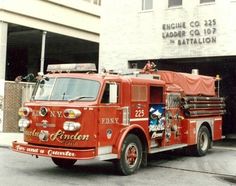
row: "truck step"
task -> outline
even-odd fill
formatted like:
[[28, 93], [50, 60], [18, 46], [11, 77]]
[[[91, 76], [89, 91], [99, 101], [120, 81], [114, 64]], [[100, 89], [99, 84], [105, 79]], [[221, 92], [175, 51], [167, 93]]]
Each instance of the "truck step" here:
[[177, 145], [173, 145], [162, 147], [157, 147], [151, 148], [149, 153], [151, 154], [161, 152], [172, 150], [185, 147], [188, 145], [186, 144], [175, 144]]

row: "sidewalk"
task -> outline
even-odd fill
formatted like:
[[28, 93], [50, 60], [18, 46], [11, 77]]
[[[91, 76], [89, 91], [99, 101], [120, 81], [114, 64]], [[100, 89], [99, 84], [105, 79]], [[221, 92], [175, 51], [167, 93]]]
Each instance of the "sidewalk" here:
[[0, 132], [0, 148], [3, 147], [7, 148], [12, 146], [12, 141], [23, 141], [23, 133], [6, 133]]

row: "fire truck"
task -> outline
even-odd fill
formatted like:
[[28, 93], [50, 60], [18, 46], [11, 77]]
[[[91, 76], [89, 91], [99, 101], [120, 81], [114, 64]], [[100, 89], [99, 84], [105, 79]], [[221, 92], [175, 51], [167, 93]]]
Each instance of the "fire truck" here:
[[[127, 74], [113, 73], [95, 73], [96, 69], [92, 64], [62, 64], [58, 65], [49, 65], [46, 75], [40, 76], [33, 92], [31, 100], [19, 109], [20, 118], [18, 124], [24, 131], [24, 142], [14, 141], [12, 145], [13, 151], [38, 156], [49, 157], [60, 168], [71, 168], [77, 160], [86, 160], [93, 159], [104, 160], [113, 162], [119, 172], [124, 175], [130, 175], [137, 171], [141, 166], [147, 166], [147, 156], [150, 154], [182, 148], [186, 148], [197, 156], [204, 156], [212, 146], [213, 141], [222, 139], [222, 118], [225, 111], [224, 99], [217, 94], [217, 83], [220, 78], [193, 74], [169, 71], [135, 72]], [[84, 70], [88, 73], [80, 73]]]

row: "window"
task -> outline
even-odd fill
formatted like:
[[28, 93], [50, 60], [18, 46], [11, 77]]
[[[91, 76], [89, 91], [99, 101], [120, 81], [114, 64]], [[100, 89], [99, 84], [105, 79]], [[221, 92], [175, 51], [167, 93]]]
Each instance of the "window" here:
[[215, 2], [215, 0], [200, 0], [201, 5], [202, 3], [206, 3]]
[[168, 7], [182, 6], [182, 0], [168, 0]]
[[164, 88], [160, 87], [151, 86], [150, 89], [150, 103], [162, 103], [163, 101], [163, 89]]
[[96, 100], [98, 93], [100, 85], [99, 82], [91, 80], [75, 78], [48, 78], [44, 80], [44, 79], [39, 82], [38, 83], [34, 91], [33, 98], [35, 100], [45, 100], [70, 101], [92, 101]]
[[153, 0], [142, 0], [142, 10], [148, 10], [153, 9]]
[[[113, 83], [106, 83], [106, 84], [103, 94], [102, 98], [101, 103], [115, 103], [119, 102], [119, 84], [116, 84], [115, 82]], [[114, 85], [118, 88], [114, 89], [113, 90], [117, 91], [115, 92], [114, 92], [111, 90], [112, 88], [112, 85]], [[114, 98], [112, 102], [112, 97]]]
[[132, 96], [132, 101], [147, 101], [147, 89], [145, 85], [133, 85], [132, 87], [131, 98]]

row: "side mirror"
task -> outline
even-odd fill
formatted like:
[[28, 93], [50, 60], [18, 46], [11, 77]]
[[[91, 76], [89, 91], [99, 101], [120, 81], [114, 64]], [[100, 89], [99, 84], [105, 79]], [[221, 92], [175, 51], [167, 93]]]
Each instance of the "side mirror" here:
[[109, 99], [109, 103], [117, 103], [118, 93], [118, 88], [117, 84], [110, 84], [109, 91], [109, 96], [110, 94]]

